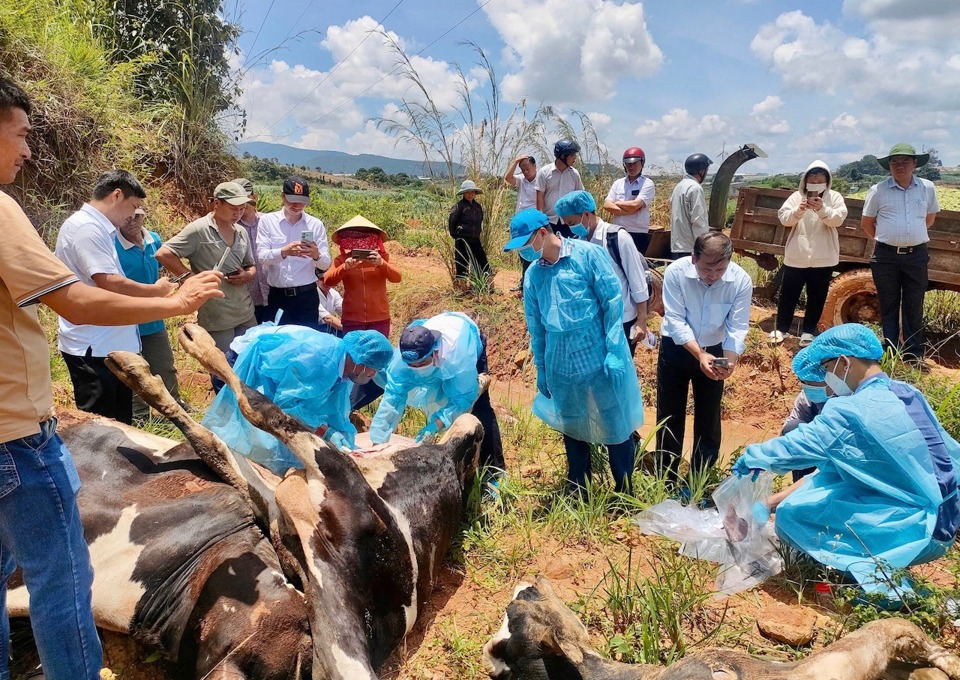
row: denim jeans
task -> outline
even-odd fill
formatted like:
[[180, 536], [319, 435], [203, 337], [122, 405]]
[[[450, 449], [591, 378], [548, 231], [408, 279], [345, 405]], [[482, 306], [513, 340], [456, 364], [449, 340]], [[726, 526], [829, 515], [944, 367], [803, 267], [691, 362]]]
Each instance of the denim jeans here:
[[[0, 613], [6, 608], [6, 582], [18, 565], [21, 569], [30, 599], [30, 619], [45, 676], [48, 680], [98, 680], [102, 662], [102, 650], [93, 619], [91, 600], [93, 572], [76, 502], [80, 481], [69, 451], [56, 433], [56, 419], [43, 422], [39, 434], [0, 444], [0, 600]], [[0, 616], [0, 680], [9, 680], [9, 622], [5, 614]]]

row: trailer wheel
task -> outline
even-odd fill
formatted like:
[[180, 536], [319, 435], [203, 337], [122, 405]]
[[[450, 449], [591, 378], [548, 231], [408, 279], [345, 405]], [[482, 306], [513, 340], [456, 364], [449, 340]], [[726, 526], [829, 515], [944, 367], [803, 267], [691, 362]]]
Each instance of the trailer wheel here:
[[662, 294], [663, 280], [663, 274], [658, 270], [650, 268], [649, 272], [651, 277], [650, 283], [648, 313], [654, 312], [658, 314], [662, 317], [664, 314], [664, 307]]
[[880, 307], [876, 289], [871, 272], [867, 269], [858, 269], [843, 273], [832, 280], [821, 318], [818, 325], [821, 331], [836, 325], [847, 323], [866, 323], [879, 324], [881, 320]]

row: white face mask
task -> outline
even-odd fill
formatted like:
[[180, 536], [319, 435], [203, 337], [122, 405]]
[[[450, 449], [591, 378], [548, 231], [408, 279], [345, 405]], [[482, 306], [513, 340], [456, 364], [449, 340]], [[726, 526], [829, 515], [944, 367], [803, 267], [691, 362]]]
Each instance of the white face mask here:
[[[829, 371], [825, 372], [825, 383], [836, 396], [848, 396], [854, 392], [845, 382], [850, 368], [849, 360], [843, 378], [841, 378], [833, 372]], [[834, 369], [840, 364], [840, 358], [838, 358], [836, 363]]]
[[818, 184], [806, 184], [806, 191], [810, 191], [815, 192], [819, 194], [823, 193], [827, 188], [827, 184], [823, 183]]

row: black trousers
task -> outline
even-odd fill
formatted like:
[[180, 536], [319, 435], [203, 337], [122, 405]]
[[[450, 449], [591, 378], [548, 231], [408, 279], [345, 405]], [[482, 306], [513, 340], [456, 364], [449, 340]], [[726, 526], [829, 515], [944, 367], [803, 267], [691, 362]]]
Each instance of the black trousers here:
[[488, 259], [480, 239], [476, 238], [467, 238], [457, 237], [455, 241], [454, 261], [456, 278], [466, 279], [472, 262], [477, 274], [489, 276], [491, 271]]
[[638, 251], [642, 255], [644, 255], [651, 239], [650, 234], [648, 233], [642, 233], [628, 232], [632, 239]]
[[[574, 439], [564, 434], [563, 439], [568, 464], [567, 487], [567, 493], [581, 492], [585, 489], [587, 480], [592, 478], [590, 443]], [[632, 493], [632, 479], [636, 449], [632, 438], [618, 444], [606, 445], [608, 452], [609, 462], [614, 479], [616, 491], [622, 493]]]
[[133, 391], [123, 383], [107, 368], [104, 357], [93, 357], [89, 348], [84, 356], [77, 356], [61, 352], [69, 372], [74, 388], [75, 403], [80, 410], [96, 414], [128, 424], [132, 424], [133, 416]]
[[911, 253], [898, 254], [892, 249], [877, 242], [871, 264], [871, 268], [880, 306], [883, 333], [886, 344], [891, 347], [903, 351], [907, 358], [919, 359], [924, 356], [923, 339], [923, 305], [928, 282], [929, 249], [926, 243], [916, 246]]
[[[480, 449], [479, 464], [481, 468], [486, 467], [494, 468], [498, 470], [506, 470], [501, 434], [497, 417], [490, 400], [489, 391], [485, 391], [476, 401], [471, 412], [483, 426], [484, 434]], [[476, 366], [479, 375], [489, 371], [486, 349], [487, 343], [486, 337], [481, 331], [481, 351]]]
[[315, 285], [300, 286], [295, 295], [288, 295], [284, 293], [285, 289], [271, 287], [268, 296], [268, 303], [267, 320], [273, 320], [278, 310], [283, 310], [280, 325], [298, 325], [320, 330], [319, 313], [319, 293]]
[[804, 287], [806, 285], [807, 301], [801, 332], [816, 335], [818, 328], [818, 322], [822, 314], [831, 281], [833, 267], [822, 267], [800, 268], [783, 265], [783, 280], [779, 297], [776, 329], [785, 334], [790, 331], [797, 305]]
[[[668, 479], [674, 483], [679, 481], [679, 467], [682, 455], [688, 392], [688, 387], [692, 385], [694, 408], [694, 444], [691, 462], [691, 470], [697, 472], [713, 466], [718, 459], [721, 441], [721, 402], [724, 383], [708, 378], [701, 370], [698, 361], [681, 345], [676, 344], [671, 338], [662, 335], [657, 366], [657, 422], [662, 424], [656, 435], [658, 469], [668, 475]], [[722, 348], [719, 344], [706, 348], [707, 352], [717, 357], [722, 356]]]

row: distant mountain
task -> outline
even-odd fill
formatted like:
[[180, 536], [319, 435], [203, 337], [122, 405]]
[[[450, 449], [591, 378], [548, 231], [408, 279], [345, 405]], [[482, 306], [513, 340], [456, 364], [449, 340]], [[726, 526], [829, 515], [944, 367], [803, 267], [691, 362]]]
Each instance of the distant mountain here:
[[[235, 146], [237, 157], [247, 153], [265, 159], [275, 159], [280, 163], [311, 168], [321, 168], [324, 172], [352, 174], [361, 168], [381, 167], [387, 174], [403, 173], [414, 177], [428, 175], [429, 171], [426, 162], [392, 158], [370, 154], [354, 155], [336, 151], [302, 149], [280, 144], [261, 142], [241, 142]], [[436, 175], [446, 175], [446, 166], [441, 163], [432, 163]], [[457, 165], [454, 170], [458, 175], [463, 173], [463, 166]]]

